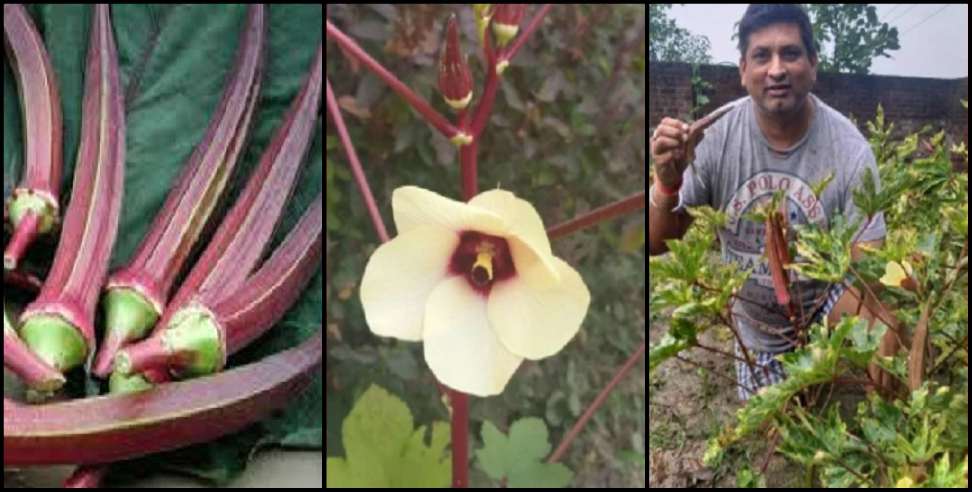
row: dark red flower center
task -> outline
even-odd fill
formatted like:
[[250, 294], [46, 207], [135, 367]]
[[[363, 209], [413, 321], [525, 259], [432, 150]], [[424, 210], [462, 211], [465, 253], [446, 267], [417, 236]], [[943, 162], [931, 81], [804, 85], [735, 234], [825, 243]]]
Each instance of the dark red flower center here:
[[514, 264], [507, 241], [503, 238], [489, 235], [474, 231], [465, 231], [460, 234], [460, 242], [453, 253], [450, 261], [449, 270], [452, 275], [461, 275], [466, 278], [472, 288], [482, 294], [487, 295], [494, 283], [512, 278], [516, 273]]

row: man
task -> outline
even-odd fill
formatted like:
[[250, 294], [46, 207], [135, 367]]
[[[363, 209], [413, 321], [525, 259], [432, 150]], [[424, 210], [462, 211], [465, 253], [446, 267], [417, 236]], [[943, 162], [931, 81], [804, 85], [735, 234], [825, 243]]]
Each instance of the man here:
[[[733, 109], [708, 130], [708, 135], [695, 148], [694, 168], [689, 166], [690, 148], [688, 125], [673, 118], [664, 118], [652, 136], [651, 147], [655, 178], [649, 197], [649, 254], [656, 255], [668, 251], [663, 241], [682, 237], [692, 222], [684, 207], [708, 205], [728, 213], [729, 223], [720, 233], [722, 259], [754, 272], [731, 309], [745, 351], [736, 344], [738, 358], [752, 357], [755, 367], [737, 360], [740, 399], [746, 401], [757, 388], [780, 381], [785, 375], [775, 355], [792, 350], [798, 337], [787, 315], [776, 302], [771, 275], [764, 253], [764, 226], [742, 217], [770, 199], [775, 192], [784, 192], [787, 219], [790, 224], [816, 224], [826, 228], [837, 214], [862, 224], [854, 252], [865, 243], [878, 247], [886, 234], [883, 214], [867, 222], [853, 203], [852, 191], [860, 185], [862, 175], [870, 171], [877, 178], [877, 166], [867, 141], [849, 120], [810, 93], [816, 79], [818, 59], [808, 15], [797, 5], [750, 5], [739, 25], [740, 79], [750, 96], [735, 101]], [[856, 291], [795, 277], [791, 272], [790, 279], [799, 286], [793, 289], [794, 300], [812, 321], [838, 320], [840, 315], [857, 311]], [[834, 181], [817, 197], [811, 188], [833, 172]], [[864, 310], [863, 317], [873, 319], [872, 311]], [[885, 352], [892, 350], [890, 337]]]

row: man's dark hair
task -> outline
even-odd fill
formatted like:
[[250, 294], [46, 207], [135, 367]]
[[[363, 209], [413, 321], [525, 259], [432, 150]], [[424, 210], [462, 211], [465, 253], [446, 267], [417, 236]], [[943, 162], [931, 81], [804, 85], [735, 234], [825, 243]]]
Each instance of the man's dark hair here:
[[789, 23], [796, 24], [799, 28], [803, 44], [809, 58], [816, 57], [817, 51], [809, 18], [806, 12], [799, 5], [791, 4], [752, 4], [747, 9], [739, 25], [739, 47], [742, 57], [745, 58], [749, 43], [749, 36], [753, 32], [775, 23]]

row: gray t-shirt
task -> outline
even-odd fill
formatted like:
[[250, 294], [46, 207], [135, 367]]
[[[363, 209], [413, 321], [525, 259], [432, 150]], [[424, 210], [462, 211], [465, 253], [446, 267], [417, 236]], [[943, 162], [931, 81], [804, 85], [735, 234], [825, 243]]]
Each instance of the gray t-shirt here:
[[[731, 311], [746, 347], [757, 351], [779, 353], [792, 348], [793, 331], [782, 308], [777, 305], [768, 265], [764, 253], [764, 226], [742, 217], [780, 190], [784, 190], [790, 225], [814, 223], [826, 228], [838, 213], [851, 221], [860, 220], [867, 229], [858, 237], [857, 241], [872, 241], [885, 237], [886, 228], [883, 214], [876, 216], [868, 225], [853, 202], [852, 192], [860, 185], [862, 173], [870, 169], [877, 181], [878, 175], [875, 159], [868, 142], [848, 119], [810, 94], [816, 110], [807, 134], [791, 148], [781, 154], [772, 150], [757, 123], [753, 99], [747, 96], [735, 102], [736, 106], [719, 121], [707, 130], [705, 137], [696, 149], [695, 165], [700, 175], [696, 178], [690, 168], [686, 170], [681, 191], [682, 202], [686, 207], [706, 205], [729, 214], [729, 223], [719, 234], [723, 260], [753, 271], [740, 293]], [[788, 272], [797, 283], [791, 290], [795, 302], [802, 304], [804, 313], [811, 313], [829, 287], [824, 283], [796, 277], [796, 273]], [[819, 198], [813, 194], [812, 186], [824, 180], [832, 171], [835, 177]]]

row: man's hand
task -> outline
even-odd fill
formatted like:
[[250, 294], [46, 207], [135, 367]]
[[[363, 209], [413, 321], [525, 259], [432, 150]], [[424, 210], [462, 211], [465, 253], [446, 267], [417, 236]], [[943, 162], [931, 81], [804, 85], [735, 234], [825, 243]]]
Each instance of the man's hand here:
[[688, 164], [685, 153], [685, 149], [689, 136], [689, 125], [679, 120], [666, 117], [661, 122], [654, 132], [650, 142], [651, 160], [653, 161], [656, 179], [667, 189], [678, 189], [681, 185], [682, 176]]
[[685, 170], [692, 162], [694, 158], [694, 150], [704, 136], [704, 130], [713, 124], [735, 106], [730, 104], [721, 107], [691, 125], [673, 118], [664, 118], [656, 129], [651, 139], [651, 145], [650, 149], [656, 177], [662, 186], [669, 189], [678, 189], [681, 185], [682, 176]]

